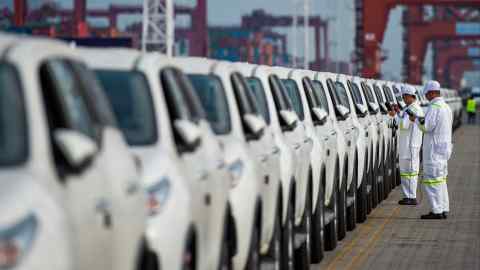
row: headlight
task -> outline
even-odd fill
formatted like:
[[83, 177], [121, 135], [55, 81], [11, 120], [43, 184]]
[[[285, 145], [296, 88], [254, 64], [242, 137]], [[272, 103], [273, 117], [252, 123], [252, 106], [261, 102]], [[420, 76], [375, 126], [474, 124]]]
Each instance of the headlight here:
[[243, 174], [244, 167], [244, 163], [240, 160], [236, 160], [236, 161], [232, 163], [228, 166], [228, 170], [232, 176], [233, 180], [232, 183], [232, 187], [236, 186], [240, 180]]
[[171, 184], [169, 178], [162, 178], [159, 182], [147, 188], [148, 201], [148, 205], [149, 215], [153, 216], [159, 213], [165, 205], [168, 200], [170, 196], [171, 188]]
[[19, 264], [21, 260], [30, 250], [38, 228], [38, 220], [32, 213], [25, 218], [14, 225], [10, 227], [4, 228], [0, 227], [0, 269], [3, 270], [10, 269]]

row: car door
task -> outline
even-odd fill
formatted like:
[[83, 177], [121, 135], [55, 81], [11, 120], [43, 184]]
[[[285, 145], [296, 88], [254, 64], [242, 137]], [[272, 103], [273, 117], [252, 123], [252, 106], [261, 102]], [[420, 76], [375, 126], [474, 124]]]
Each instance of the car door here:
[[[121, 131], [117, 129], [109, 104], [94, 74], [82, 64], [77, 62], [71, 62], [81, 82], [82, 89], [88, 99], [88, 104], [94, 118], [95, 127], [101, 141], [102, 148], [98, 156], [98, 161], [102, 168], [105, 177], [108, 181], [110, 194], [112, 221], [113, 226], [111, 247], [113, 259], [113, 268], [117, 270], [127, 270], [135, 266], [140, 245], [146, 224], [146, 201], [141, 184], [141, 180], [133, 158], [122, 135]], [[147, 84], [137, 73], [133, 73], [130, 78], [135, 82], [139, 93], [142, 83]]]
[[88, 165], [80, 170], [71, 167], [55, 141], [56, 133], [62, 130], [66, 130], [85, 136], [96, 143], [99, 148], [102, 148], [95, 128], [93, 117], [87, 106], [87, 101], [79, 86], [81, 85], [72, 67], [68, 61], [63, 59], [53, 59], [43, 63], [40, 68], [40, 77], [41, 87], [51, 141], [54, 165], [60, 180], [65, 187], [65, 207], [73, 228], [74, 248], [78, 255], [79, 269], [112, 269], [112, 259], [110, 250], [112, 222], [106, 182], [102, 174], [97, 152]]
[[[217, 256], [213, 253], [216, 249], [213, 245], [219, 245], [218, 241], [214, 241], [216, 235], [224, 235], [218, 233], [224, 228], [218, 228], [218, 216], [222, 214], [214, 203], [218, 203], [214, 195], [216, 186], [214, 176], [208, 167], [208, 159], [212, 158], [205, 155], [204, 147], [205, 142], [201, 138], [198, 144], [193, 147], [186, 145], [182, 139], [175, 126], [181, 123], [186, 123], [200, 130], [199, 123], [201, 117], [187, 97], [188, 93], [180, 85], [176, 68], [164, 68], [160, 73], [160, 78], [174, 136], [176, 146], [182, 161], [182, 166], [191, 182], [194, 191], [199, 198], [197, 208], [194, 214], [196, 219], [201, 224], [199, 228], [200, 232], [200, 251], [203, 257], [201, 260], [205, 265], [212, 265], [212, 260]], [[200, 268], [205, 267], [209, 266], [200, 266]]]

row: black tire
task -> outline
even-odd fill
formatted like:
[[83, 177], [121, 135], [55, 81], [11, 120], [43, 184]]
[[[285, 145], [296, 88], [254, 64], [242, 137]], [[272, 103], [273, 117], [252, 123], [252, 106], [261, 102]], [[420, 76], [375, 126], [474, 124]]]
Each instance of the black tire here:
[[338, 223], [337, 236], [338, 240], [341, 240], [345, 238], [347, 230], [347, 188], [348, 170], [344, 169], [342, 184], [339, 195], [337, 198], [338, 202]]
[[224, 228], [222, 243], [220, 244], [222, 245], [221, 250], [221, 261], [219, 266], [219, 270], [229, 270], [233, 269], [232, 261], [231, 246], [229, 239], [228, 231], [229, 232], [227, 221]]
[[320, 182], [320, 186], [319, 193], [316, 205], [315, 210], [312, 216], [312, 227], [310, 236], [311, 252], [311, 263], [319, 263], [323, 259], [324, 255], [324, 203], [325, 193], [324, 188], [325, 174], [322, 170], [322, 178]]
[[380, 162], [379, 147], [377, 147], [376, 163], [372, 163], [371, 171], [372, 191], [372, 208], [376, 208], [379, 203], [378, 190], [378, 169], [380, 165]]
[[[353, 203], [349, 206], [347, 208], [347, 230], [350, 231], [354, 230], [356, 228], [357, 212], [357, 185], [358, 181], [357, 177], [358, 173], [358, 169], [355, 165], [353, 172], [351, 187], [348, 193], [348, 197], [353, 197], [354, 199]], [[357, 165], [357, 162], [353, 163]]]
[[282, 235], [281, 237], [282, 231], [282, 219], [281, 200], [278, 203], [278, 208], [275, 220], [274, 226], [274, 230], [271, 241], [269, 250], [268, 255], [262, 262], [261, 267], [263, 269], [265, 265], [266, 270], [267, 269], [279, 270], [282, 269]]
[[293, 270], [295, 266], [295, 260], [294, 255], [295, 251], [294, 244], [294, 205], [293, 198], [290, 198], [288, 204], [286, 221], [282, 228], [282, 234], [281, 232], [282, 240], [281, 238], [282, 244], [282, 249], [281, 247], [282, 253], [281, 259], [282, 270]]
[[[196, 269], [195, 264], [195, 256], [194, 249], [191, 243], [189, 243], [186, 248], [184, 252], [183, 258], [183, 263], [182, 270], [194, 270]], [[229, 247], [227, 247], [227, 251], [223, 253], [222, 254], [222, 263], [224, 259], [227, 261], [231, 261], [230, 258], [230, 251]], [[230, 262], [230, 268], [221, 268], [224, 269], [232, 269], [231, 264]]]
[[356, 198], [357, 208], [357, 222], [361, 223], [365, 222], [365, 221], [367, 217], [368, 207], [367, 186], [367, 163], [365, 160], [364, 172], [362, 176], [362, 182], [360, 186], [357, 190]]
[[338, 218], [338, 186], [339, 180], [338, 169], [335, 174], [334, 187], [333, 185], [332, 197], [329, 204], [328, 208], [334, 213], [334, 217], [329, 223], [325, 225], [324, 234], [324, 246], [326, 251], [330, 251], [335, 249], [337, 245], [337, 240]]
[[377, 169], [376, 180], [377, 186], [378, 200], [378, 204], [382, 201], [383, 201], [385, 197], [384, 193], [385, 191], [384, 187], [385, 181], [384, 168], [384, 164], [383, 159], [380, 159], [379, 167]]
[[260, 232], [259, 228], [258, 223], [255, 223], [252, 233], [251, 239], [250, 252], [249, 252], [247, 264], [245, 268], [247, 270], [259, 270], [260, 268], [260, 260], [261, 262], [260, 255]]
[[148, 247], [146, 243], [142, 244], [142, 249], [140, 252], [140, 262], [138, 263], [137, 270], [159, 270], [159, 259], [157, 255]]
[[307, 191], [308, 196], [307, 196], [304, 213], [303, 220], [303, 225], [301, 229], [302, 235], [305, 235], [305, 240], [300, 247], [295, 250], [295, 270], [307, 270], [310, 268], [311, 258], [311, 246], [310, 242], [312, 219], [312, 200], [311, 191], [310, 187]]

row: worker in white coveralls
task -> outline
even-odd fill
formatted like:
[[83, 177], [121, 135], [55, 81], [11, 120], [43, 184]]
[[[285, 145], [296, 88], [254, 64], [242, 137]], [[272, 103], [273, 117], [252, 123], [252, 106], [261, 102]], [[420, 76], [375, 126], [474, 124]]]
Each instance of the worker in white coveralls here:
[[440, 84], [436, 81], [429, 81], [424, 88], [424, 92], [430, 103], [424, 118], [418, 117], [414, 115], [410, 116], [410, 120], [415, 122], [424, 133], [423, 152], [423, 183], [431, 208], [431, 213], [421, 216], [421, 219], [446, 219], [449, 211], [449, 202], [447, 186], [448, 164], [452, 151], [452, 120], [453, 118], [452, 111], [441, 96], [440, 89]]
[[424, 113], [420, 105], [416, 99], [416, 89], [412, 86], [406, 85], [401, 88], [402, 96], [406, 106], [403, 110], [396, 109], [396, 116], [393, 112], [389, 112], [391, 116], [395, 116], [395, 122], [397, 123], [399, 132], [399, 142], [398, 146], [399, 156], [399, 162], [402, 190], [405, 197], [398, 202], [401, 205], [417, 205], [416, 193], [417, 189], [417, 181], [419, 173], [420, 161], [420, 151], [422, 143], [422, 132], [417, 125], [409, 120], [409, 113], [420, 117], [424, 117]]

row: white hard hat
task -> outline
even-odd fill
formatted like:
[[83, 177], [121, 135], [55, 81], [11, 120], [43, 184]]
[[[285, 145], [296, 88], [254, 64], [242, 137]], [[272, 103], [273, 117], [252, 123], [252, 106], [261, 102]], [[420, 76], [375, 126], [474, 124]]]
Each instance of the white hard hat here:
[[430, 80], [432, 81], [427, 82], [423, 90], [424, 94], [426, 94], [431, 91], [440, 91], [441, 87], [439, 82], [434, 80]]
[[416, 90], [413, 86], [409, 85], [404, 85], [401, 90], [403, 96], [404, 94], [409, 95], [415, 96], [416, 94]]

